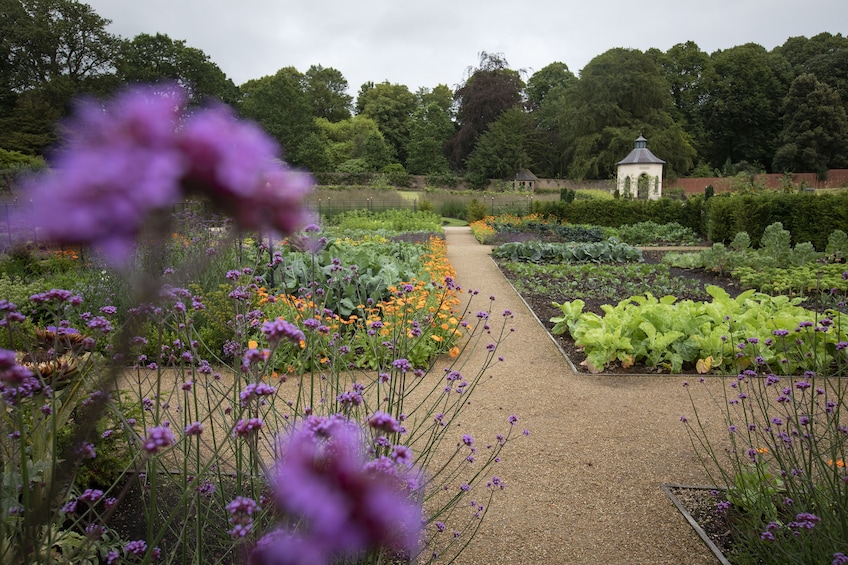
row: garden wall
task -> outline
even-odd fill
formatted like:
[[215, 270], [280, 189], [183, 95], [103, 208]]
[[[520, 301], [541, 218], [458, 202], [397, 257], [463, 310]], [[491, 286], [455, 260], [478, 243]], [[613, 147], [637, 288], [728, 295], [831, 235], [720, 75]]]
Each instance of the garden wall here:
[[[729, 191], [733, 177], [705, 177], [701, 178], [681, 178], [674, 180], [667, 180], [663, 189], [682, 188], [687, 195], [698, 194], [703, 194], [707, 185], [712, 185], [716, 193]], [[848, 186], [848, 169], [830, 169], [825, 180], [818, 180], [816, 173], [791, 173], [792, 184], [797, 185], [804, 185], [812, 188], [819, 189], [835, 188]], [[785, 174], [762, 174], [755, 176], [755, 182], [762, 183], [769, 189], [777, 189], [783, 185]]]

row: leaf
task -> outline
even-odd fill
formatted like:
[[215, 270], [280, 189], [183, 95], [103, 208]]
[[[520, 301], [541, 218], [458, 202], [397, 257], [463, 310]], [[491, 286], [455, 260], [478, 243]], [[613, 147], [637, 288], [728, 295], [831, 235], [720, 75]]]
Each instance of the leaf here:
[[699, 359], [696, 363], [696, 369], [699, 374], [708, 374], [713, 366], [713, 359], [711, 355], [705, 359]]

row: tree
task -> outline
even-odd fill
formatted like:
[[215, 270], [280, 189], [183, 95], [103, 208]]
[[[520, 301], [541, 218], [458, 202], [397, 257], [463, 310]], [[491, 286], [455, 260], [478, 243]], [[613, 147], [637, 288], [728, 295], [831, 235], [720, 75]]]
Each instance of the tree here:
[[774, 170], [789, 172], [816, 172], [823, 178], [829, 168], [840, 168], [848, 166], [848, 118], [837, 92], [827, 85], [819, 81], [811, 74], [802, 74], [793, 81], [788, 94], [781, 108], [784, 126], [780, 139], [781, 144], [774, 158]]
[[772, 52], [785, 58], [792, 67], [795, 76], [808, 73], [814, 74], [819, 81], [829, 85], [840, 94], [843, 106], [848, 110], [848, 37], [844, 37], [840, 34], [833, 35], [825, 31], [808, 39], [802, 36], [789, 38], [783, 45], [775, 48]]
[[453, 99], [452, 91], [445, 85], [440, 85], [431, 91], [423, 89], [417, 93], [418, 107], [413, 116], [410, 129], [410, 138], [407, 150], [407, 170], [412, 174], [425, 175], [450, 172], [450, 166], [445, 153], [445, 145], [455, 132], [455, 128], [451, 111]]
[[106, 31], [106, 26], [111, 22], [99, 16], [90, 6], [71, 0], [0, 0], [3, 16], [0, 20], [0, 34], [3, 38], [3, 50], [8, 59], [4, 69], [5, 79], [16, 93], [33, 89], [48, 90], [57, 97], [56, 102], [65, 103], [76, 93], [85, 90], [84, 86], [92, 86], [93, 81], [110, 73], [117, 38]]
[[305, 85], [306, 93], [312, 105], [313, 114], [317, 117], [326, 119], [331, 122], [337, 122], [351, 117], [350, 109], [353, 98], [347, 94], [348, 83], [340, 71], [330, 67], [325, 68], [320, 65], [313, 65], [305, 72]]
[[546, 94], [539, 107], [533, 110], [531, 114], [535, 125], [538, 142], [531, 147], [532, 169], [537, 175], [552, 178], [563, 178], [567, 169], [569, 156], [572, 150], [573, 135], [569, 128], [568, 119], [570, 103], [569, 96], [574, 87], [553, 86]]
[[490, 178], [510, 179], [520, 170], [528, 166], [530, 159], [527, 146], [533, 135], [533, 125], [531, 117], [519, 107], [514, 107], [501, 114], [479, 138], [473, 151], [466, 161], [466, 179], [473, 188], [484, 188]]
[[371, 118], [377, 124], [385, 139], [392, 147], [398, 161], [402, 164], [406, 163], [406, 152], [409, 139], [412, 116], [416, 107], [416, 98], [405, 85], [394, 84], [384, 81], [361, 92], [357, 105], [360, 115]]
[[646, 53], [653, 57], [658, 65], [661, 73], [668, 83], [674, 106], [680, 118], [690, 133], [698, 127], [698, 110], [705, 98], [706, 92], [706, 82], [712, 78], [713, 72], [713, 67], [709, 54], [701, 50], [695, 42], [689, 41], [672, 46], [666, 53], [651, 49]]
[[453, 97], [458, 108], [457, 115], [459, 126], [455, 135], [449, 144], [449, 154], [452, 165], [457, 169], [462, 169], [466, 159], [473, 149], [478, 137], [505, 111], [519, 104], [524, 84], [518, 71], [509, 69], [508, 64], [502, 54], [492, 54], [480, 52], [480, 66], [476, 69], [469, 69], [469, 75], [465, 83], [456, 90]]
[[316, 123], [322, 134], [328, 143], [328, 170], [334, 171], [365, 172], [376, 172], [391, 163], [394, 156], [390, 145], [384, 138], [378, 126], [374, 120], [362, 115], [358, 115], [351, 118], [337, 122], [331, 122], [323, 118], [317, 118]]
[[175, 82], [188, 91], [191, 101], [198, 103], [209, 97], [217, 98], [229, 104], [235, 104], [238, 100], [238, 88], [202, 50], [187, 46], [184, 40], [173, 40], [165, 34], [157, 33], [156, 35], [140, 34], [131, 40], [122, 42], [115, 61], [116, 74], [122, 83], [133, 82], [147, 83], [167, 80]]
[[117, 38], [105, 31], [109, 21], [100, 17], [89, 6], [70, 0], [0, 0], [0, 106], [0, 147], [32, 155], [43, 153], [56, 139], [53, 124], [68, 111], [72, 98], [83, 92], [97, 94], [106, 92], [113, 87], [112, 58]]
[[567, 90], [575, 84], [578, 79], [568, 68], [566, 64], [559, 62], [554, 62], [544, 67], [532, 75], [528, 80], [525, 89], [525, 93], [529, 104], [531, 108], [535, 109], [540, 107], [546, 98], [549, 92], [553, 89], [559, 88]]
[[286, 149], [286, 159], [294, 166], [313, 168], [314, 163], [309, 162], [307, 155], [314, 154], [314, 136], [318, 135], [318, 131], [309, 101], [304, 90], [303, 75], [293, 67], [284, 67], [275, 74], [251, 80], [240, 87], [241, 95], [239, 110], [243, 116], [255, 120]]
[[767, 52], [762, 46], [750, 43], [711, 54], [714, 72], [706, 86], [706, 97], [700, 111], [700, 117], [705, 133], [705, 154], [713, 167], [721, 167], [729, 158], [732, 163], [743, 161], [769, 166], [772, 162], [781, 128], [780, 119], [780, 107], [791, 81], [791, 69], [784, 58]]
[[692, 167], [695, 154], [690, 138], [671, 115], [673, 104], [668, 84], [651, 58], [639, 50], [614, 48], [593, 59], [582, 71], [580, 79], [567, 99], [565, 114], [561, 119], [568, 131], [570, 151], [569, 175], [573, 178], [611, 178], [615, 173], [615, 164], [632, 149], [635, 138], [642, 134], [650, 140], [652, 151], [667, 162], [667, 171], [681, 176]]

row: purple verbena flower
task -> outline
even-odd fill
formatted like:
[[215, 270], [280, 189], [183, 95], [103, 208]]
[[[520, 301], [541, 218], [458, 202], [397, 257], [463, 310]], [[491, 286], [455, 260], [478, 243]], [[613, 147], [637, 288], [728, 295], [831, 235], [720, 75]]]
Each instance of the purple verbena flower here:
[[278, 504], [285, 511], [306, 521], [306, 538], [323, 542], [328, 553], [339, 556], [381, 547], [414, 555], [417, 551], [422, 518], [421, 505], [407, 493], [409, 482], [400, 479], [397, 472], [387, 472], [384, 465], [366, 465], [363, 455], [365, 448], [357, 426], [339, 417], [320, 418], [312, 416], [280, 446], [281, 456], [276, 465], [273, 482]]

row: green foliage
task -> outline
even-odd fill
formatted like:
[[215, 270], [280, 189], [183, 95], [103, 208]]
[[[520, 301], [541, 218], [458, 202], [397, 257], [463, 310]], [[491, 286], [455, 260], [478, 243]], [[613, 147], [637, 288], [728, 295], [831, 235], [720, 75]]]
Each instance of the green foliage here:
[[459, 184], [459, 180], [453, 173], [437, 173], [435, 174], [431, 173], [426, 176], [425, 180], [427, 187], [444, 188], [452, 189], [457, 187]]
[[410, 131], [413, 113], [416, 107], [416, 99], [407, 86], [400, 84], [393, 84], [385, 81], [378, 84], [369, 83], [363, 86], [359, 93], [356, 102], [357, 115], [372, 119], [391, 149], [391, 153], [402, 163], [406, 162], [407, 156], [406, 152], [410, 138]]
[[489, 212], [489, 210], [485, 203], [480, 201], [473, 197], [472, 200], [467, 204], [465, 217], [466, 221], [470, 223], [481, 220], [487, 216]]
[[115, 61], [117, 79], [124, 83], [153, 83], [167, 81], [175, 82], [186, 88], [193, 103], [198, 104], [210, 98], [218, 99], [229, 104], [235, 104], [238, 100], [238, 89], [216, 64], [201, 50], [187, 45], [184, 40], [173, 40], [165, 34], [159, 33], [152, 35], [141, 33], [131, 40], [122, 42]]
[[340, 71], [331, 67], [324, 67], [320, 65], [313, 65], [304, 73], [305, 91], [312, 106], [313, 115], [317, 118], [322, 118], [332, 122], [337, 122], [351, 117], [350, 107], [352, 103], [352, 97], [347, 94], [348, 83]]
[[0, 147], [0, 170], [30, 168], [41, 168], [45, 166], [45, 162], [43, 158], [24, 154], [18, 151], [9, 151]]
[[707, 233], [708, 240], [715, 242], [730, 243], [738, 232], [745, 231], [749, 234], [753, 247], [759, 247], [765, 229], [776, 222], [781, 222], [784, 228], [791, 232], [793, 243], [810, 241], [817, 250], [825, 250], [830, 232], [837, 229], [848, 230], [848, 192], [820, 194], [798, 193], [785, 193], [770, 191], [761, 193], [735, 194], [723, 193], [708, 200], [705, 206]]
[[257, 122], [286, 149], [286, 161], [295, 166], [312, 166], [306, 159], [307, 151], [311, 137], [318, 135], [318, 128], [312, 112], [312, 108], [304, 90], [304, 76], [292, 66], [279, 69], [275, 74], [248, 81], [240, 87], [242, 99], [238, 107], [242, 115]]
[[467, 204], [461, 201], [453, 200], [447, 200], [438, 207], [438, 213], [440, 216], [464, 220], [467, 216]]
[[573, 202], [576, 196], [576, 192], [574, 190], [566, 188], [562, 188], [560, 191], [560, 200], [565, 201], [563, 202], [569, 203]]
[[561, 224], [554, 222], [523, 218], [517, 223], [504, 221], [499, 217], [495, 217], [486, 222], [498, 233], [529, 233], [544, 236], [554, 236], [558, 239], [568, 242], [600, 242], [607, 238], [606, 230], [597, 226], [568, 224]]
[[477, 140], [474, 149], [465, 162], [466, 170], [466, 178], [474, 188], [484, 188], [488, 183], [488, 179], [512, 179], [519, 170], [527, 166], [530, 160], [528, 150], [533, 137], [533, 126], [531, 117], [521, 108], [516, 107], [504, 111]]
[[435, 208], [434, 204], [430, 201], [426, 199], [422, 199], [418, 204], [418, 211], [422, 213], [435, 214]]
[[352, 230], [367, 230], [371, 231], [380, 230], [397, 233], [406, 232], [442, 232], [440, 217], [429, 211], [421, 209], [417, 212], [407, 209], [393, 209], [377, 212], [361, 209], [356, 209], [337, 214], [327, 221], [327, 225], [332, 227], [335, 232], [341, 233]]
[[718, 166], [727, 159], [764, 164], [771, 163], [780, 131], [780, 108], [792, 78], [791, 70], [785, 60], [753, 42], [714, 52], [711, 56], [711, 63], [714, 70], [704, 86], [704, 103], [697, 106], [697, 119], [705, 134], [705, 154], [711, 164]]
[[455, 92], [454, 99], [458, 103], [457, 116], [458, 128], [448, 144], [447, 149], [451, 165], [457, 170], [464, 168], [466, 160], [474, 149], [477, 141], [497, 118], [506, 111], [519, 105], [521, 101], [521, 92], [524, 86], [519, 72], [508, 68], [508, 63], [502, 54], [481, 52], [479, 67], [470, 72], [467, 79]]
[[590, 224], [607, 227], [617, 227], [637, 223], [651, 221], [661, 225], [675, 222], [697, 234], [703, 233], [703, 205], [704, 201], [702, 197], [694, 197], [681, 201], [667, 199], [651, 200], [615, 199], [608, 195], [604, 198], [583, 199], [578, 196], [584, 191], [579, 191], [576, 199], [570, 203], [559, 201], [534, 202], [534, 212], [555, 217], [562, 223], [576, 220], [583, 224]]
[[780, 268], [772, 266], [759, 265], [755, 267], [745, 265], [735, 267], [732, 271], [732, 275], [745, 288], [751, 288], [763, 293], [793, 296], [816, 296], [820, 293], [831, 293], [837, 291], [848, 291], [848, 282], [843, 277], [847, 267], [843, 264], [819, 264], [814, 261], [810, 261], [798, 266], [793, 266]]
[[827, 84], [819, 81], [814, 74], [803, 74], [795, 78], [781, 109], [785, 118], [780, 140], [781, 145], [774, 154], [774, 171], [809, 171], [816, 172], [820, 179], [826, 177], [827, 169], [848, 167], [848, 115], [838, 92]]
[[825, 254], [829, 262], [844, 262], [848, 261], [848, 236], [843, 230], [837, 229], [830, 233], [828, 237], [828, 243], [825, 249]]
[[[558, 325], [558, 331], [568, 331], [578, 347], [583, 347], [587, 355], [587, 368], [598, 373], [616, 360], [626, 367], [635, 362], [677, 373], [701, 360], [710, 359], [710, 366], [732, 371], [743, 358], [736, 354], [735, 345], [726, 343], [728, 335], [737, 335], [762, 341], [774, 339], [773, 330], [792, 330], [817, 318], [817, 314], [797, 306], [800, 300], [784, 297], [772, 297], [749, 290], [732, 299], [723, 289], [711, 285], [706, 291], [713, 297], [711, 302], [678, 301], [674, 296], [655, 297], [650, 293], [623, 300], [615, 306], [605, 305], [603, 316], [588, 312], [575, 312], [575, 307], [559, 305], [564, 315], [550, 320]], [[778, 351], [772, 351], [763, 358], [764, 363], [778, 363], [782, 358], [784, 371], [817, 370], [816, 357], [787, 358]], [[848, 323], [834, 319], [836, 330], [823, 337], [816, 347], [822, 357], [826, 348], [834, 346], [836, 342], [848, 339]]]
[[694, 245], [698, 243], [698, 238], [694, 231], [675, 222], [660, 225], [652, 221], [647, 221], [621, 226], [617, 228], [618, 237], [626, 243], [637, 246], [654, 245]]
[[642, 261], [642, 252], [637, 248], [621, 242], [613, 237], [601, 242], [560, 244], [535, 241], [507, 243], [499, 246], [493, 250], [493, 257], [515, 261], [525, 261], [545, 263], [572, 262], [583, 262], [612, 263]]
[[380, 171], [387, 179], [389, 185], [402, 188], [410, 186], [410, 180], [409, 175], [403, 165], [397, 163], [393, 163], [383, 167]]

